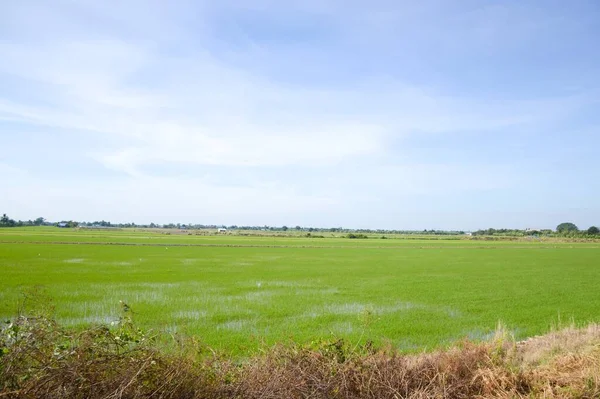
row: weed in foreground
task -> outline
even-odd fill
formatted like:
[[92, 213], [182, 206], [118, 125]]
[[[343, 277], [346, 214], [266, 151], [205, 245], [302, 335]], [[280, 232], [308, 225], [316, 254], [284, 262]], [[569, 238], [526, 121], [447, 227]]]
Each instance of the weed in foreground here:
[[[200, 352], [196, 341], [179, 339], [176, 350], [167, 351], [156, 338], [137, 328], [130, 317], [124, 315], [115, 326], [97, 326], [81, 331], [64, 328], [48, 317], [27, 317], [22, 315], [4, 324], [0, 336], [0, 397], [15, 398], [304, 398], [463, 398], [498, 397], [591, 398], [600, 397], [600, 329], [596, 324], [583, 329], [566, 329], [517, 344], [502, 330], [488, 343], [463, 342], [448, 350], [414, 355], [404, 355], [389, 347], [375, 350], [369, 345], [357, 347], [342, 340], [315, 342], [308, 345], [278, 345], [239, 364], [208, 351]], [[563, 351], [555, 351], [558, 342], [566, 343]]]

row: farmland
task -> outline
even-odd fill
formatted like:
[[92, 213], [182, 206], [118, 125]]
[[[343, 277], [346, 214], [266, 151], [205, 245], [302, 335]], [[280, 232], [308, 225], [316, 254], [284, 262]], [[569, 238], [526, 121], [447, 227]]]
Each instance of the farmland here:
[[547, 241], [518, 241], [514, 242], [391, 237], [385, 240], [374, 237], [362, 240], [333, 237], [322, 238], [224, 235], [167, 234], [163, 232], [124, 230], [93, 231], [49, 228], [0, 229], [0, 316], [6, 318], [16, 315], [23, 292], [37, 286], [51, 298], [59, 321], [67, 325], [80, 326], [92, 323], [109, 323], [119, 318], [121, 300], [131, 307], [135, 321], [143, 327], [172, 334], [193, 335], [210, 347], [237, 354], [252, 353], [263, 345], [289, 341], [303, 342], [334, 337], [358, 343], [371, 340], [378, 344], [388, 342], [400, 350], [413, 351], [449, 345], [463, 338], [485, 339], [501, 321], [519, 338], [547, 332], [553, 325], [573, 321], [581, 324], [600, 320], [600, 298], [597, 292], [600, 279], [600, 244]]

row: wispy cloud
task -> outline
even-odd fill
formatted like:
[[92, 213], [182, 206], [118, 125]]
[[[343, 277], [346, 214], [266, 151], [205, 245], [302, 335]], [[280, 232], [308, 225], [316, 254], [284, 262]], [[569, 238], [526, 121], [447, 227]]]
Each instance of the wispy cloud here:
[[[366, 7], [363, 3], [311, 2], [288, 4], [260, 1], [244, 7], [232, 3], [176, 2], [172, 4], [65, 2], [50, 7], [43, 2], [13, 3], [0, 20], [6, 40], [0, 41], [0, 82], [7, 88], [0, 93], [0, 135], [15, 135], [10, 144], [17, 153], [27, 144], [31, 128], [61, 135], [53, 150], [82, 154], [74, 168], [95, 164], [115, 179], [95, 183], [103, 189], [113, 215], [119, 206], [148, 221], [156, 210], [166, 208], [170, 195], [158, 195], [155, 187], [164, 187], [176, 197], [194, 198], [163, 217], [183, 217], [206, 192], [219, 194], [200, 202], [213, 215], [233, 215], [260, 223], [259, 216], [275, 222], [288, 218], [302, 219], [309, 212], [321, 212], [327, 225], [327, 212], [345, 207], [350, 225], [355, 212], [368, 212], [370, 204], [399, 200], [412, 205], [416, 196], [518, 190], [523, 181], [509, 154], [486, 165], [465, 158], [462, 164], [447, 164], [435, 159], [414, 159], [413, 138], [466, 134], [505, 136], [508, 143], [517, 134], [539, 135], [574, 117], [598, 98], [594, 88], [564, 90], [565, 69], [555, 72], [561, 85], [524, 94], [516, 80], [512, 91], [491, 81], [487, 91], [478, 84], [482, 77], [474, 75], [471, 85], [465, 70], [482, 71], [468, 61], [485, 65], [479, 53], [504, 53], [507, 69], [543, 67], [533, 61], [524, 66], [514, 55], [571, 22], [558, 19], [555, 10], [514, 3], [489, 7], [427, 2], [421, 4], [380, 1]], [[58, 193], [53, 207], [74, 210], [78, 206], [60, 206], [71, 198], [87, 198], [82, 203], [94, 203], [89, 184], [65, 175], [52, 183]], [[17, 156], [1, 161], [31, 171], [25, 181], [39, 185], [38, 164], [21, 165]], [[147, 207], [136, 207], [131, 198], [142, 201], [145, 194]], [[15, 209], [38, 209], [32, 201], [26, 207], [13, 203]], [[496, 65], [492, 71], [499, 76], [503, 65]], [[447, 59], [437, 62], [435, 51]], [[87, 190], [72, 190], [73, 183]]]

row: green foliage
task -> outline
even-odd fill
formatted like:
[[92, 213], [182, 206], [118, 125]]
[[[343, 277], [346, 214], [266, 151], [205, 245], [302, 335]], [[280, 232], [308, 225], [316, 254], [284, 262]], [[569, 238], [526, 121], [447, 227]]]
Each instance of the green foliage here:
[[579, 230], [577, 226], [573, 223], [569, 222], [566, 222], [559, 224], [556, 229], [557, 232], [562, 234], [567, 233], [571, 233], [578, 232]]
[[17, 226], [17, 222], [14, 220], [10, 218], [5, 214], [4, 213], [0, 219], [0, 227], [13, 227]]
[[599, 228], [595, 226], [591, 226], [587, 231], [587, 234], [592, 235], [596, 235], [600, 234], [600, 230]]
[[348, 233], [346, 237], [350, 239], [368, 239], [368, 236], [364, 234], [354, 233]]
[[541, 234], [546, 235], [551, 231], [528, 230], [510, 229], [503, 229], [487, 228], [489, 229], [478, 230], [472, 233], [474, 237], [475, 236], [487, 236], [510, 237], [521, 237], [531, 235], [537, 235]]

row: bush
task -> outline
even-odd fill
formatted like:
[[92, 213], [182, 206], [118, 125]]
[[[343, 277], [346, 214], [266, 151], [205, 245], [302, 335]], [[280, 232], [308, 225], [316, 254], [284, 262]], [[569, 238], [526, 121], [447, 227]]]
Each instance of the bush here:
[[206, 375], [202, 375], [202, 367], [196, 367], [189, 357], [170, 355], [162, 352], [152, 345], [152, 340], [130, 326], [123, 326], [114, 331], [104, 326], [93, 327], [79, 333], [61, 328], [55, 322], [45, 319], [32, 319], [21, 317], [8, 324], [2, 331], [0, 367], [0, 395], [10, 393], [16, 398], [97, 398], [120, 397], [126, 398], [159, 396], [165, 398], [175, 398], [196, 397], [211, 393], [211, 382]]
[[368, 236], [364, 234], [358, 233], [348, 233], [346, 237], [350, 239], [368, 239]]
[[95, 326], [82, 331], [66, 329], [47, 317], [18, 317], [4, 325], [0, 331], [0, 398], [82, 398], [97, 399], [120, 398], [128, 399], [141, 398], [313, 398], [460, 398], [493, 397], [600, 398], [600, 350], [600, 327], [594, 324], [583, 330], [569, 329], [517, 343], [505, 334], [499, 334], [492, 342], [480, 343], [464, 342], [447, 350], [405, 356], [390, 348], [376, 350], [368, 343], [363, 346], [351, 345], [344, 340], [318, 341], [305, 345], [278, 345], [238, 364], [201, 348], [194, 340], [179, 340], [175, 348], [167, 350], [153, 337], [136, 327], [130, 318], [122, 317], [115, 327]]

